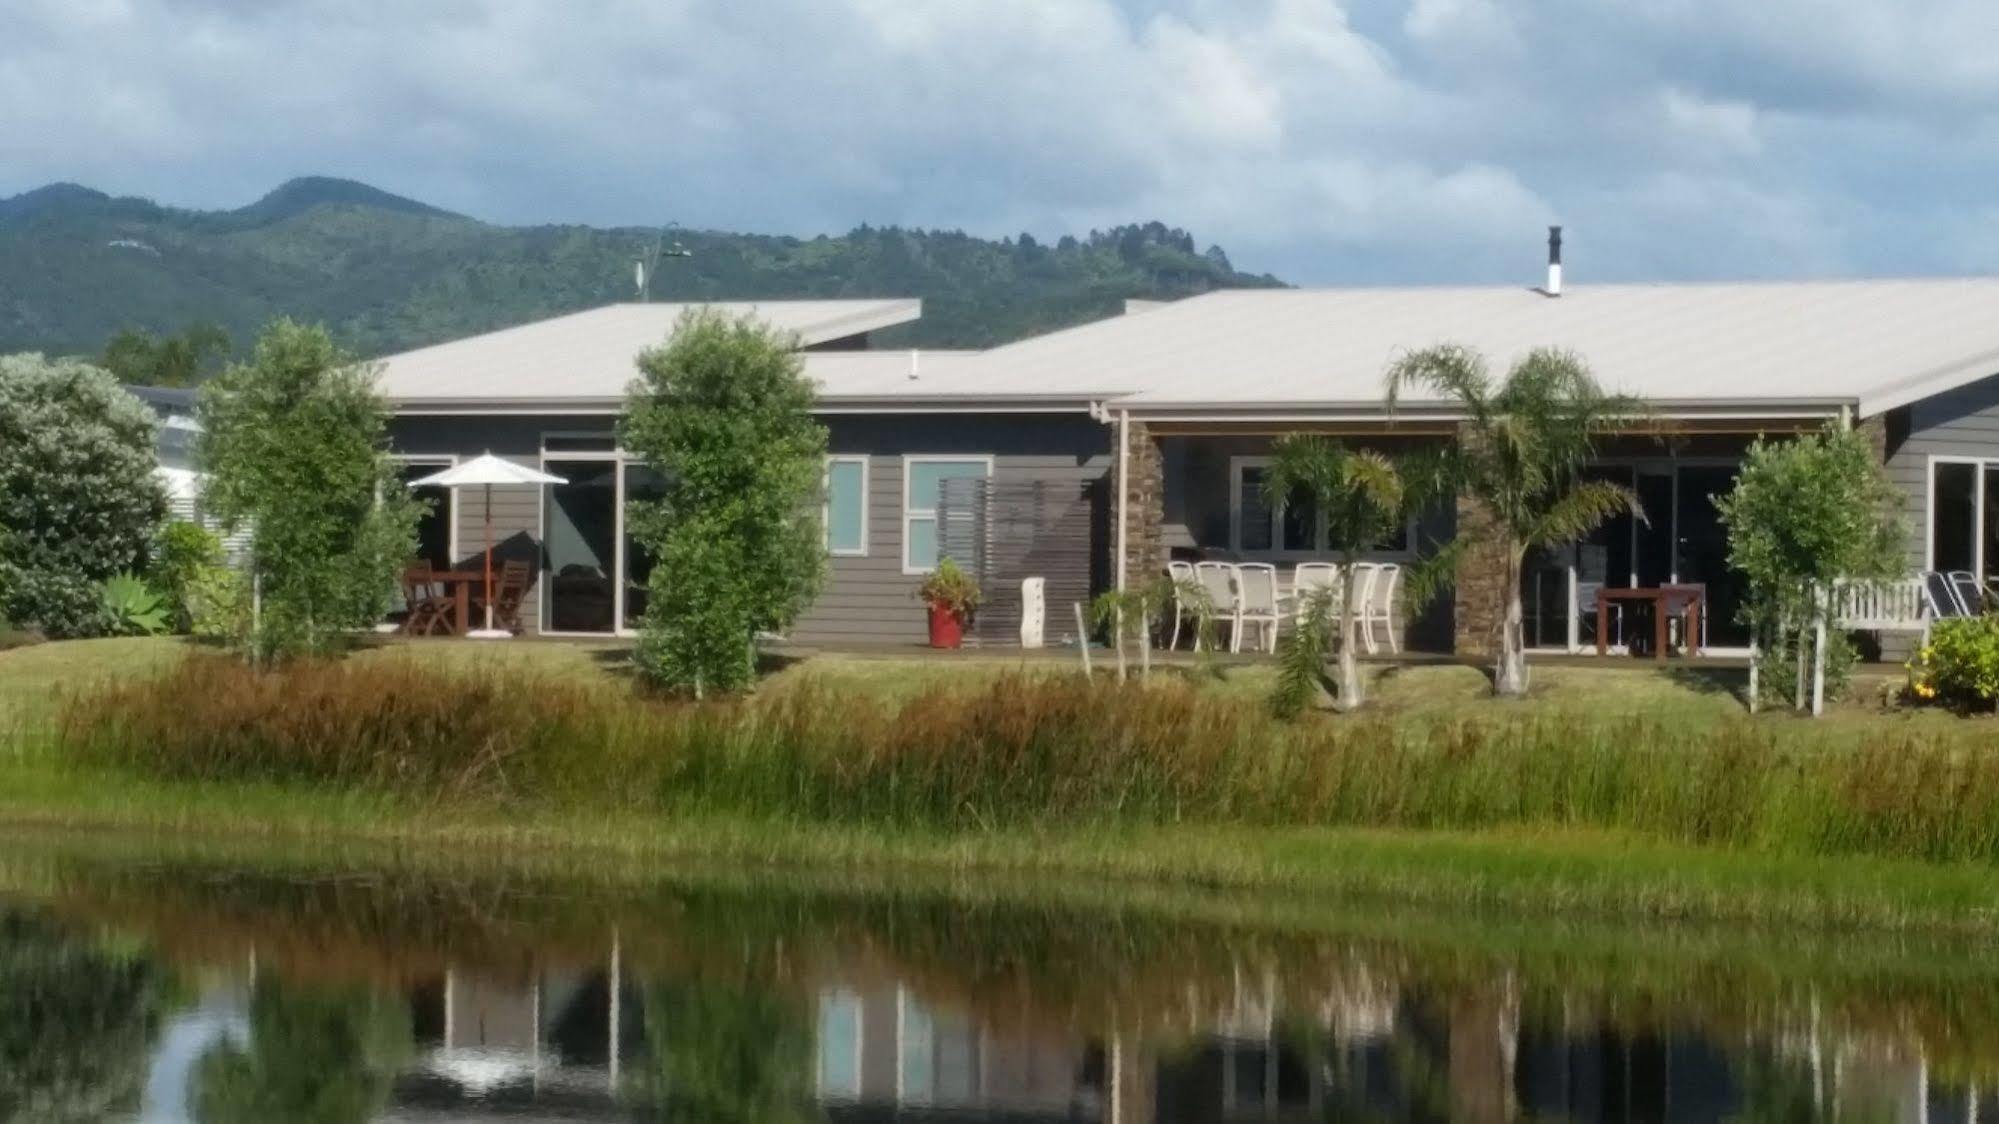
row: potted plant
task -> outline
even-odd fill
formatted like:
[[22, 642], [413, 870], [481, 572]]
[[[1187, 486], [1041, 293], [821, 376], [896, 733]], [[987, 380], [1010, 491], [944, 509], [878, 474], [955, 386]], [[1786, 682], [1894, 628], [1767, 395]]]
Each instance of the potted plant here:
[[925, 579], [916, 594], [926, 604], [929, 614], [929, 643], [934, 648], [959, 648], [962, 643], [964, 627], [969, 622], [981, 599], [981, 594], [976, 582], [950, 558], [946, 556]]

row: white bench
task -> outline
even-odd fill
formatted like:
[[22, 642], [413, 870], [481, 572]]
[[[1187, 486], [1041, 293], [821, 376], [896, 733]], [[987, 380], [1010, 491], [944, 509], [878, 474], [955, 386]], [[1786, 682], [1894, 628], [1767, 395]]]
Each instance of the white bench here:
[[1917, 633], [1926, 641], [1937, 613], [1922, 576], [1883, 582], [1837, 582], [1830, 587], [1827, 617], [1833, 626], [1843, 630]]

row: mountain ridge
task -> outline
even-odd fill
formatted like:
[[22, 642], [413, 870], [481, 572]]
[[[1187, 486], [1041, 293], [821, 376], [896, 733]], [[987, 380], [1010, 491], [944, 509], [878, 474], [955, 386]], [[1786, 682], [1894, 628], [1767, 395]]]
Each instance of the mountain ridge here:
[[[491, 224], [346, 178], [301, 175], [231, 210], [189, 210], [72, 183], [53, 183], [0, 200], [0, 353], [23, 350], [92, 355], [120, 328], [167, 333], [201, 320], [222, 325], [242, 352], [263, 324], [280, 314], [326, 323], [344, 345], [362, 355], [379, 355], [632, 297], [632, 260], [651, 250], [657, 228]], [[650, 290], [656, 301], [917, 296], [926, 302], [922, 321], [882, 334], [884, 346], [982, 347], [1115, 313], [1127, 298], [1174, 299], [1220, 288], [1281, 286], [1274, 276], [1237, 272], [1219, 246], [1199, 250], [1190, 234], [1155, 220], [1043, 243], [1030, 234], [992, 240], [951, 231], [860, 225], [844, 234], [801, 237], [708, 230], [673, 230], [693, 256], [661, 260]]]

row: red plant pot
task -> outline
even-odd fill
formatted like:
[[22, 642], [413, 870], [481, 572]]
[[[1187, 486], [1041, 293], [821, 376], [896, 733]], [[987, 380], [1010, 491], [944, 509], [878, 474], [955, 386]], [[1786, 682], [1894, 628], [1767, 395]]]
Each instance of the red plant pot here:
[[964, 620], [945, 605], [930, 605], [928, 609], [928, 631], [930, 647], [954, 650], [962, 645]]

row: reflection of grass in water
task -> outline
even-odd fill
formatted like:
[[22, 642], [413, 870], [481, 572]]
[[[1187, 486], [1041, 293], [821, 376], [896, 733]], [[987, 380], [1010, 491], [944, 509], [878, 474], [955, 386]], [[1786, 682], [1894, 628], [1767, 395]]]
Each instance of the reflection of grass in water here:
[[813, 1105], [813, 1063], [814, 1029], [808, 1008], [800, 998], [773, 990], [768, 980], [712, 974], [690, 983], [652, 985], [645, 992], [647, 1063], [628, 1079], [624, 1094], [656, 1109], [664, 1118], [730, 1124], [786, 1124], [822, 1118]]
[[1235, 896], [1112, 890], [1098, 883], [1049, 884], [691, 872], [578, 879], [555, 872], [455, 865], [427, 871], [411, 857], [325, 860], [281, 859], [260, 872], [241, 852], [209, 856], [190, 848], [152, 866], [135, 866], [113, 846], [71, 852], [12, 847], [0, 867], [0, 890], [26, 890], [79, 917], [147, 930], [181, 959], [226, 957], [250, 948], [294, 977], [402, 982], [438, 974], [448, 962], [504, 979], [523, 979], [533, 967], [602, 965], [616, 930], [631, 978], [752, 981], [798, 996], [830, 980], [908, 983], [929, 1001], [972, 1009], [992, 1025], [1128, 1029], [1154, 1038], [1232, 1003], [1238, 980], [1268, 971], [1287, 993], [1392, 999], [1401, 990], [1481, 995], [1505, 978], [1526, 1010], [1570, 1010], [1613, 1027], [1656, 1028], [1691, 1013], [1705, 1025], [1758, 1033], [1797, 1025], [1815, 1001], [1831, 1031], [1873, 1031], [1922, 1043], [1937, 1074], [1999, 1074], [1999, 971], [1978, 939], [1690, 925], [1636, 927], [1461, 911], [1383, 910], [1367, 903], [1275, 901]]

